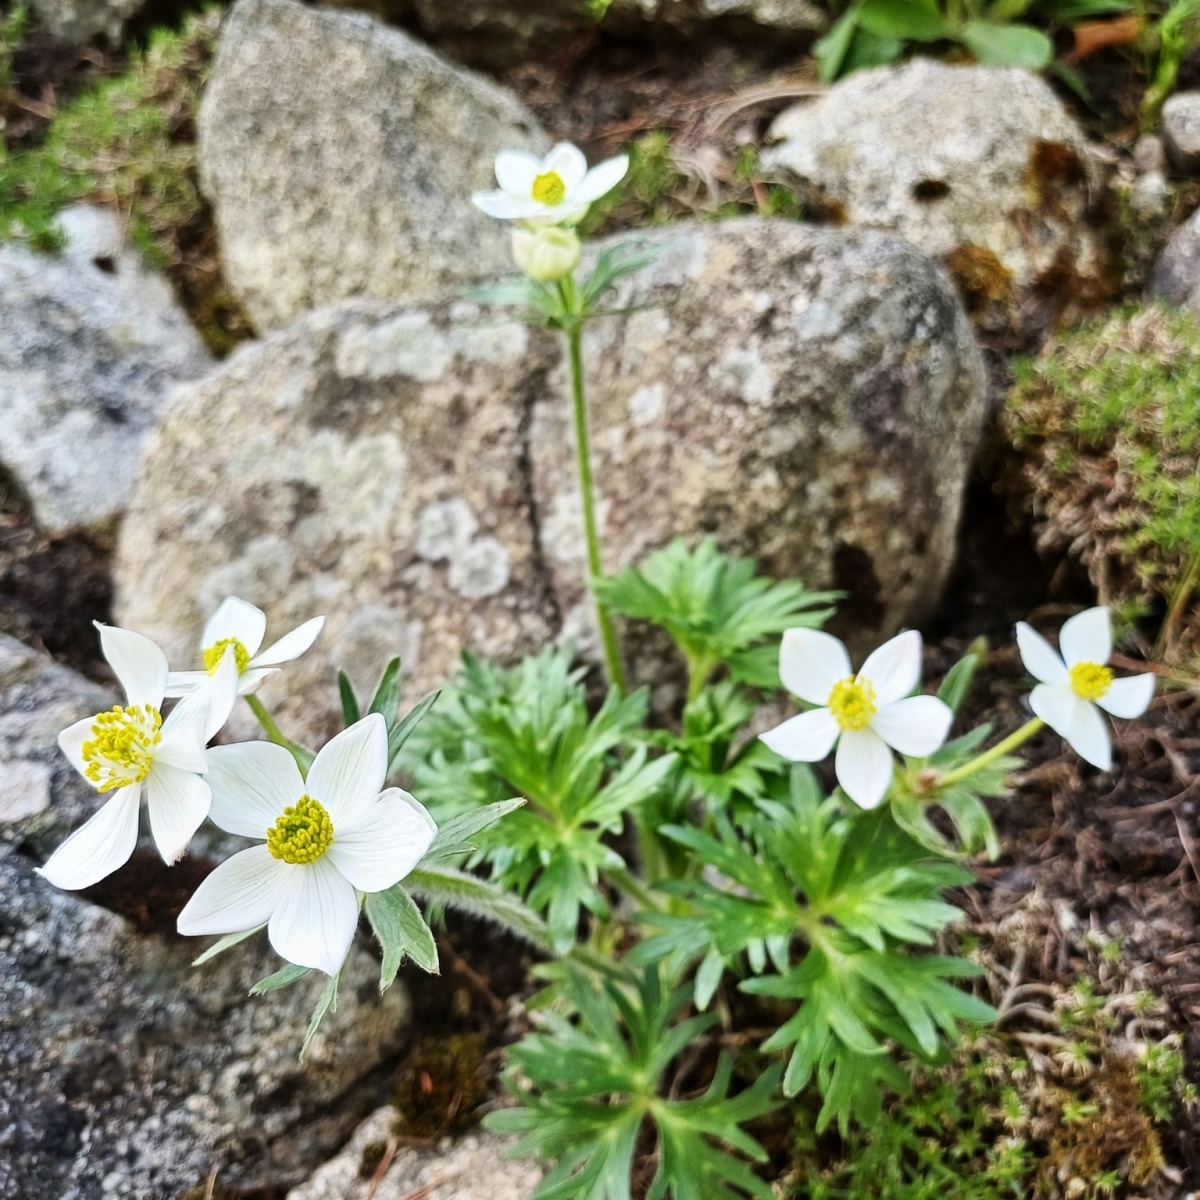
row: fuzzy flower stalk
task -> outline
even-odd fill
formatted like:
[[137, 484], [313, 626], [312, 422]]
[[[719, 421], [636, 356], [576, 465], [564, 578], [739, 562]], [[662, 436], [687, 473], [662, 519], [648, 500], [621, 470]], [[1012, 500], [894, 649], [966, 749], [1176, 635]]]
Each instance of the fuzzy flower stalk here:
[[[626, 176], [629, 158], [622, 154], [589, 168], [584, 154], [570, 143], [559, 143], [543, 157], [517, 151], [501, 151], [495, 161], [496, 190], [473, 194], [472, 201], [482, 212], [497, 219], [513, 221], [512, 249], [515, 264], [540, 292], [533, 307], [563, 332], [567, 344], [572, 406], [589, 580], [603, 576], [590, 456], [582, 344], [583, 327], [590, 314], [583, 289], [577, 287], [574, 275], [582, 256], [582, 246], [575, 228], [593, 202], [610, 192]], [[624, 674], [612, 619], [606, 605], [595, 602], [597, 624], [609, 682], [624, 691]]]

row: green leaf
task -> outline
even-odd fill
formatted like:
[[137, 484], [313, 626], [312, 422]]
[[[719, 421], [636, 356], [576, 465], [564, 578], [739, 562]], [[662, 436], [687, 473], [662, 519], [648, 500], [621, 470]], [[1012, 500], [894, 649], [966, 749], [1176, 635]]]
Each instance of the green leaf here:
[[403, 719], [393, 726], [389, 720], [388, 752], [389, 756], [389, 772], [395, 768], [397, 758], [408, 739], [428, 712], [432, 709], [440, 696], [440, 692], [433, 692], [422, 698]]
[[264, 994], [290, 985], [309, 973], [309, 968], [289, 963], [277, 971], [254, 984], [251, 988], [249, 994], [254, 995]]
[[368, 918], [383, 950], [380, 978], [380, 992], [391, 986], [405, 958], [410, 958], [425, 971], [436, 975], [439, 970], [438, 954], [434, 937], [420, 910], [404, 888], [401, 882], [384, 891], [367, 894], [364, 907]]
[[819, 77], [821, 82], [830, 83], [839, 77], [858, 24], [859, 6], [853, 4], [813, 46], [813, 53], [819, 67]]
[[1003, 67], [1019, 67], [1034, 71], [1045, 69], [1053, 59], [1053, 43], [1043, 32], [1026, 25], [997, 25], [982, 21], [970, 21], [961, 29], [959, 36], [980, 64], [988, 66]]
[[477, 848], [467, 840], [527, 803], [523, 797], [516, 797], [511, 799], [497, 802], [452, 818], [439, 826], [437, 834], [422, 862], [456, 857], [470, 853]]
[[340, 978], [340, 972], [328, 978], [326, 985], [321, 994], [305, 1034], [300, 1053], [301, 1062], [306, 1057], [309, 1046], [325, 1017], [332, 1011], [336, 1011], [338, 986]]
[[397, 716], [402, 684], [401, 661], [399, 657], [393, 657], [386, 666], [368, 709], [368, 713], [377, 713], [383, 716], [390, 727]]
[[986, 655], [986, 644], [982, 639], [978, 639], [963, 657], [948, 672], [939, 689], [937, 695], [953, 712], [957, 713], [968, 695], [976, 673]]
[[250, 929], [224, 936], [193, 960], [192, 965], [199, 966], [209, 961], [230, 948], [257, 933], [266, 926], [261, 925]]
[[337, 677], [339, 692], [342, 707], [344, 727], [348, 727], [358, 721], [361, 717], [360, 707], [352, 685], [344, 670], [339, 670]]
[[878, 38], [905, 41], [931, 41], [943, 39], [952, 35], [952, 29], [939, 14], [934, 0], [863, 0], [858, 9], [858, 23], [861, 28]]

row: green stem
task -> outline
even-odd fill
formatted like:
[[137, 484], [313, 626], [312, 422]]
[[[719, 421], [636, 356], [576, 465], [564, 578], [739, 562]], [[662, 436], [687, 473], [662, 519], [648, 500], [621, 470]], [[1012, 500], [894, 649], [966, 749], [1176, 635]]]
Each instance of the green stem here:
[[[568, 346], [580, 492], [583, 511], [589, 578], [598, 580], [603, 572], [594, 502], [587, 420], [582, 351], [582, 320], [571, 325], [565, 332]], [[609, 683], [625, 693], [625, 682], [612, 618], [605, 605], [596, 600], [595, 609]], [[573, 288], [563, 287], [564, 300], [573, 304]]]
[[307, 748], [287, 738], [257, 695], [251, 693], [243, 697], [272, 742], [288, 750], [296, 760], [302, 772], [306, 773], [315, 756]]
[[1162, 659], [1174, 641], [1178, 624], [1182, 618], [1183, 612], [1200, 579], [1200, 550], [1198, 550], [1185, 573], [1176, 586], [1172, 594], [1167, 613], [1162, 624], [1153, 652], [1155, 659]]
[[644, 884], [625, 868], [614, 868], [604, 872], [609, 881], [645, 910], [656, 912], [663, 911], [663, 902]]
[[962, 766], [941, 776], [936, 783], [938, 789], [955, 784], [974, 775], [988, 765], [1012, 751], [1028, 740], [1044, 727], [1044, 720], [1034, 717], [1008, 737]]

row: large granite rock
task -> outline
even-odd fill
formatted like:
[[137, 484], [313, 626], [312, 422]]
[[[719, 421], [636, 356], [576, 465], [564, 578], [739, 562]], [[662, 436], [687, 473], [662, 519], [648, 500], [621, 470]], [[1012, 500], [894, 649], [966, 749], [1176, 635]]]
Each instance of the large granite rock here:
[[1193, 176], [1200, 175], [1200, 90], [1174, 93], [1166, 102], [1162, 110], [1163, 138], [1168, 158], [1172, 167], [1180, 174]]
[[146, 0], [30, 0], [30, 6], [44, 29], [59, 39], [78, 45], [86, 45], [98, 36], [103, 36], [113, 48], [120, 44], [122, 31], [127, 21], [144, 7]]
[[197, 377], [212, 363], [165, 280], [146, 271], [136, 254], [123, 249], [119, 223], [111, 213], [95, 208], [75, 208], [61, 215], [67, 245], [59, 256], [37, 254], [16, 244], [0, 247], [0, 461], [27, 491], [37, 522], [52, 533], [100, 529], [121, 514], [128, 499], [140, 446], [156, 419], [167, 391], [178, 381]]
[[[603, 540], [613, 567], [638, 560], [673, 537], [713, 533], [724, 550], [755, 558], [767, 574], [846, 592], [839, 621], [854, 641], [871, 642], [927, 615], [937, 602], [953, 560], [964, 487], [985, 417], [983, 370], [967, 319], [945, 275], [925, 255], [896, 238], [754, 219], [671, 228], [638, 239], [658, 254], [653, 266], [623, 281], [610, 306], [632, 315], [593, 323], [588, 337], [593, 455]], [[561, 382], [535, 404], [531, 439], [542, 544], [567, 623], [586, 614], [579, 583], [583, 560], [568, 409], [556, 396]]]
[[[181, 666], [194, 656], [202, 621], [225, 595], [238, 594], [265, 608], [275, 629], [324, 612], [327, 626], [315, 649], [263, 687], [288, 727], [318, 738], [336, 724], [334, 668], [345, 667], [364, 691], [394, 652], [404, 657], [410, 701], [451, 674], [463, 647], [510, 660], [558, 635], [588, 635], [578, 579], [582, 555], [564, 371], [556, 341], [462, 302], [427, 309], [356, 303], [316, 314], [234, 355], [214, 376], [179, 392], [147, 451], [117, 554], [118, 618], [159, 640]], [[644, 310], [594, 323], [587, 344], [599, 506], [610, 567], [631, 561], [674, 537], [715, 533], [723, 548], [757, 558], [768, 572], [848, 592], [842, 628], [868, 641], [918, 619], [936, 602], [951, 563], [965, 480], [984, 417], [983, 369], [964, 313], [942, 271], [900, 239], [752, 219], [724, 224], [679, 225], [645, 239], [659, 251], [658, 264], [623, 285], [612, 306]]]
[[1114, 285], [1104, 237], [1092, 213], [1095, 173], [1082, 133], [1045, 81], [1023, 70], [946, 65], [923, 58], [904, 65], [856, 72], [816, 100], [788, 108], [772, 125], [769, 136], [776, 144], [763, 153], [763, 165], [801, 189], [811, 202], [847, 224], [900, 234], [948, 267], [976, 319], [990, 325], [1013, 321], [1020, 305], [1026, 315], [1041, 302], [1083, 301], [1108, 294]]
[[443, 60], [427, 47], [367, 16], [309, 7], [291, 0], [239, 0], [228, 18], [201, 109], [199, 151], [202, 188], [213, 203], [225, 269], [232, 289], [260, 330], [278, 327], [307, 311], [354, 296], [415, 300], [497, 274], [509, 263], [507, 232], [470, 205], [471, 192], [492, 185], [493, 161], [498, 148], [542, 148], [546, 139], [527, 110], [502, 89]]
[[1197, 210], [1172, 236], [1156, 262], [1150, 283], [1150, 294], [1178, 306], [1190, 309], [1200, 318], [1200, 210]]
[[406, 1035], [407, 1003], [399, 987], [378, 998], [376, 966], [367, 950], [354, 950], [343, 978], [339, 1007], [313, 1043], [306, 1065], [296, 1057], [321, 982], [314, 977], [260, 999], [247, 996], [249, 986], [281, 965], [261, 939], [244, 943], [200, 970], [189, 963], [206, 941], [179, 938], [173, 931], [175, 914], [209, 867], [198, 854], [169, 869], [152, 852], [137, 852], [129, 865], [86, 894], [59, 892], [32, 870], [100, 801], [58, 752], [55, 738], [62, 727], [116, 702], [114, 695], [11, 639], [0, 637], [0, 1199], [176, 1196], [203, 1185], [215, 1168], [223, 1184], [277, 1184], [298, 1180], [335, 1150], [385, 1089], [386, 1059], [398, 1052]]
[[528, 1200], [543, 1176], [535, 1162], [506, 1158], [511, 1142], [492, 1134], [479, 1132], [456, 1141], [447, 1138], [435, 1148], [420, 1149], [409, 1146], [399, 1148], [384, 1172], [375, 1179], [396, 1128], [396, 1110], [383, 1106], [364, 1121], [341, 1152], [303, 1184], [289, 1192], [286, 1200], [410, 1200], [427, 1192], [438, 1200]]

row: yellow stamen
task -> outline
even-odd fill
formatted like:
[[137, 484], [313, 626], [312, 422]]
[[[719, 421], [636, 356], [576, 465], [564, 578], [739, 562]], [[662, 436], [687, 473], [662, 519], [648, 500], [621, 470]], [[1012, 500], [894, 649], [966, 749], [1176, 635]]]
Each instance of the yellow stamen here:
[[868, 680], [850, 677], [837, 683], [829, 695], [828, 706], [842, 731], [860, 731], [866, 728], [877, 711], [875, 690]]
[[81, 753], [84, 760], [86, 777], [102, 792], [139, 783], [150, 773], [155, 748], [161, 741], [162, 714], [152, 705], [140, 706], [117, 706], [94, 717], [91, 729], [92, 737], [82, 744]]
[[305, 794], [294, 805], [286, 807], [274, 826], [267, 831], [266, 842], [268, 850], [275, 858], [291, 864], [309, 864], [315, 862], [326, 853], [332, 843], [334, 834], [332, 822], [326, 810], [318, 801]]
[[532, 186], [532, 197], [542, 203], [551, 206], [560, 205], [566, 196], [566, 184], [557, 172], [549, 171], [538, 175], [534, 180]]
[[1080, 662], [1070, 668], [1069, 677], [1072, 688], [1079, 697], [1087, 701], [1097, 701], [1108, 693], [1113, 683], [1113, 673], [1107, 666], [1091, 662]]
[[203, 651], [203, 659], [205, 668], [209, 675], [215, 674], [228, 648], [232, 647], [234, 651], [237, 671], [239, 674], [245, 671], [250, 661], [251, 655], [245, 646], [236, 638], [225, 638], [218, 641]]

